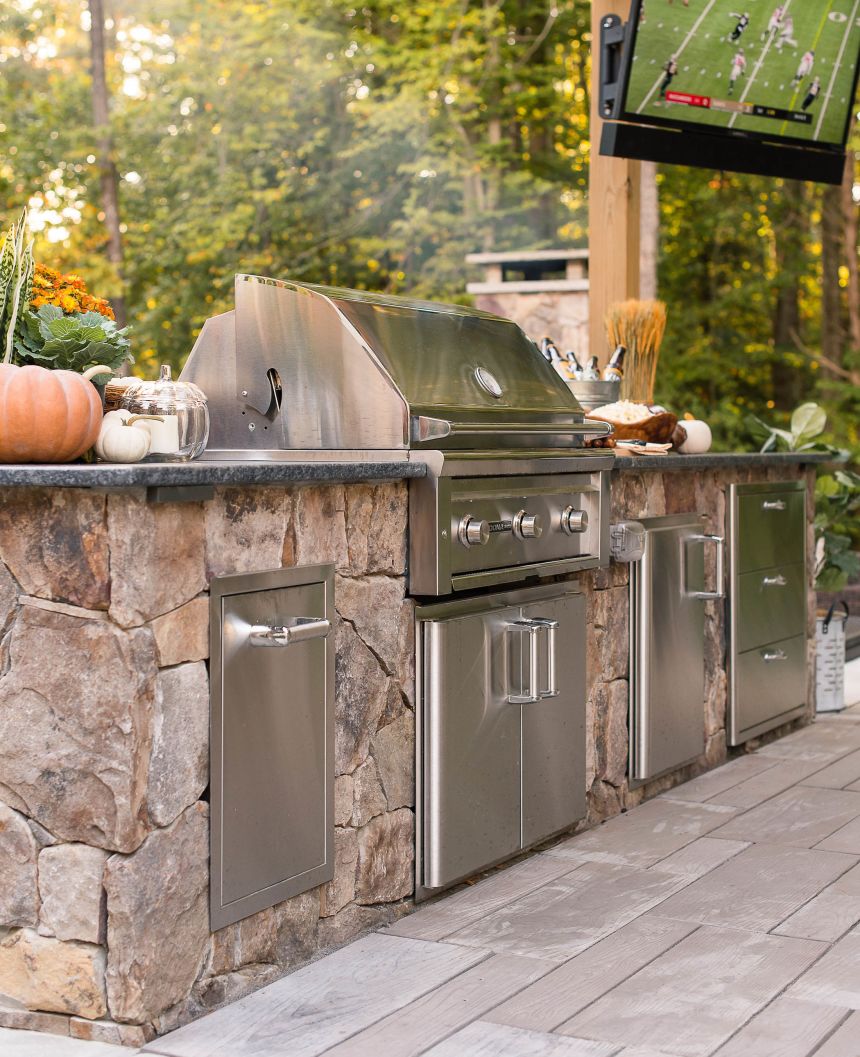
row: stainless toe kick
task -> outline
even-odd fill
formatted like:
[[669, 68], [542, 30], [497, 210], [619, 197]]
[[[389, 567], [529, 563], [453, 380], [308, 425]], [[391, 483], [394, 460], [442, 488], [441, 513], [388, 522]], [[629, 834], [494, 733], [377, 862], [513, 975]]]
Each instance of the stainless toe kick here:
[[216, 578], [211, 582], [211, 926], [213, 931], [333, 878], [334, 689], [333, 566], [322, 565]]

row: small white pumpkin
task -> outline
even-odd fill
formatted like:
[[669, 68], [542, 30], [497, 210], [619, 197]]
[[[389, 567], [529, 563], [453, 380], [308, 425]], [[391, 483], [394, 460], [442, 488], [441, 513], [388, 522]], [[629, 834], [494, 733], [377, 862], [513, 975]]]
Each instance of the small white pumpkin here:
[[143, 459], [149, 452], [151, 440], [150, 435], [146, 430], [127, 421], [113, 421], [102, 427], [96, 447], [96, 451], [103, 460], [115, 463], [135, 463]]
[[121, 425], [131, 417], [131, 412], [122, 409], [109, 412], [103, 417], [98, 437], [94, 446], [94, 450], [97, 457], [101, 460], [107, 460], [103, 445], [103, 439], [107, 432], [112, 428]]

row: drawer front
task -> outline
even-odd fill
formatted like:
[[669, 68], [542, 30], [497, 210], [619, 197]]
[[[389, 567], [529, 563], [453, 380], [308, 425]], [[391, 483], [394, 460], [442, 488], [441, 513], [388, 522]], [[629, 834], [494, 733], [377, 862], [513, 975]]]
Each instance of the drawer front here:
[[740, 574], [752, 571], [803, 562], [805, 541], [805, 491], [771, 492], [738, 495], [738, 522], [737, 526], [738, 570]]
[[749, 729], [768, 722], [805, 704], [806, 700], [806, 637], [801, 635], [742, 653], [738, 656], [735, 674], [736, 692], [736, 712], [734, 725], [738, 735]]
[[745, 573], [739, 576], [736, 603], [737, 650], [741, 653], [766, 644], [804, 633], [806, 617], [806, 585], [805, 566], [802, 563]]

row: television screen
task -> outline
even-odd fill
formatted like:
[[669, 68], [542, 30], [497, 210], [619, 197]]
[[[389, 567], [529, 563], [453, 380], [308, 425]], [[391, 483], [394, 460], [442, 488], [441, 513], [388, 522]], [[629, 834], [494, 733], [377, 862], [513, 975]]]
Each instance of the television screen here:
[[634, 0], [629, 27], [628, 57], [619, 118], [628, 122], [741, 133], [762, 139], [800, 143], [841, 150], [845, 144], [855, 96], [860, 38], [860, 0], [728, 0]]

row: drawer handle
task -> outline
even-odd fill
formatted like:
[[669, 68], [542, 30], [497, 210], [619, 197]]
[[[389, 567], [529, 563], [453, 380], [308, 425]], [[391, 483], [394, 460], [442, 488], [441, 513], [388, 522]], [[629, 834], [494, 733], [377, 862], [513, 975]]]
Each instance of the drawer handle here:
[[[542, 699], [558, 696], [560, 692], [557, 683], [556, 648], [556, 633], [559, 625], [558, 621], [546, 618], [523, 618], [508, 624], [509, 633], [520, 635], [520, 648], [527, 651], [526, 679], [521, 681], [521, 685], [508, 693], [507, 702], [514, 704], [534, 703]], [[538, 637], [542, 631], [547, 637], [547, 679], [545, 688], [540, 688], [539, 661], [539, 646]]]
[[260, 625], [252, 626], [248, 632], [248, 640], [251, 646], [274, 647], [288, 646], [293, 643], [328, 637], [331, 630], [331, 622], [324, 618], [307, 618], [300, 617], [287, 619], [283, 624], [274, 626]]
[[761, 654], [763, 660], [768, 663], [787, 660], [787, 654], [781, 649], [774, 650], [763, 650]]
[[786, 579], [783, 575], [779, 574], [775, 576], [765, 576], [762, 580], [762, 586], [767, 587], [775, 586], [778, 587], [784, 587], [788, 584]]
[[786, 509], [786, 503], [782, 500], [764, 500], [762, 503], [762, 510], [769, 510], [782, 511]]

